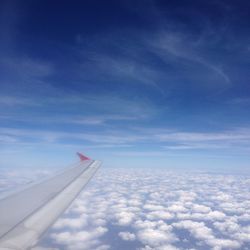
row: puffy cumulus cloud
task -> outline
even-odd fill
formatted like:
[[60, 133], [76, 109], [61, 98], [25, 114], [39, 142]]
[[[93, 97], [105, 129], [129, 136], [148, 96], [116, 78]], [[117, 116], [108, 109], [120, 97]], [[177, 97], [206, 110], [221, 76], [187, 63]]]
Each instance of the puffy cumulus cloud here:
[[130, 212], [122, 211], [123, 212], [118, 213], [115, 215], [117, 219], [117, 224], [123, 226], [130, 225], [132, 222], [135, 216], [134, 214]]
[[179, 213], [177, 214], [177, 218], [182, 219], [188, 219], [199, 220], [203, 221], [204, 220], [213, 221], [220, 220], [224, 220], [226, 216], [223, 212], [217, 211], [212, 211], [208, 213]]
[[58, 229], [62, 229], [66, 227], [73, 229], [78, 229], [82, 228], [87, 225], [87, 222], [86, 215], [82, 214], [82, 215], [76, 218], [60, 218], [53, 226], [53, 228]]
[[180, 249], [172, 245], [168, 244], [167, 244], [168, 245], [164, 245], [157, 247], [153, 247], [153, 248], [147, 245], [144, 247], [139, 249], [142, 250], [178, 250]]
[[214, 222], [213, 225], [216, 229], [220, 230], [223, 234], [230, 234], [239, 232], [241, 229], [240, 225], [237, 223], [237, 219], [234, 217], [229, 219], [228, 219], [222, 222]]
[[235, 230], [236, 234], [235, 232], [234, 237], [240, 241], [245, 242], [250, 245], [250, 226], [245, 226], [247, 227], [241, 227], [240, 230], [239, 229], [237, 233]]
[[193, 237], [194, 237], [199, 240], [201, 240], [213, 249], [215, 250], [226, 249], [237, 249], [241, 247], [241, 243], [237, 241], [233, 240], [227, 239], [216, 238], [211, 228], [207, 227], [203, 222], [196, 222], [188, 220], [187, 220], [179, 222], [173, 224], [174, 227], [181, 228], [189, 230]]
[[135, 234], [128, 232], [121, 232], [117, 235], [121, 236], [119, 237], [125, 241], [134, 241], [136, 238]]
[[102, 169], [78, 198], [67, 211], [55, 224], [40, 243], [39, 246], [47, 248], [50, 241], [49, 247], [68, 250], [79, 249], [116, 249], [120, 249], [161, 250], [168, 249], [193, 250], [214, 249], [212, 250], [249, 249], [250, 243], [250, 203], [248, 199], [250, 195], [249, 185], [249, 177], [240, 175], [234, 176], [230, 175], [198, 173], [180, 173], [154, 169], [154, 171], [146, 170], [142, 171], [126, 169]]
[[140, 230], [139, 230], [137, 234], [138, 239], [144, 244], [147, 245], [154, 247], [159, 247], [159, 246], [173, 242], [177, 240], [175, 236], [171, 231], [158, 228], [148, 228]]
[[160, 211], [154, 211], [147, 214], [146, 213], [146, 218], [151, 219], [149, 220], [154, 220], [161, 219], [166, 220], [173, 219], [174, 215], [168, 212], [163, 210], [158, 210]]
[[207, 243], [212, 249], [216, 250], [227, 249], [240, 249], [241, 247], [241, 243], [235, 240], [226, 239], [222, 239], [215, 238], [207, 240]]
[[213, 233], [213, 231], [209, 228], [202, 222], [196, 222], [189, 220], [185, 220], [179, 222], [173, 223], [173, 226], [177, 228], [186, 229], [190, 231], [194, 237], [200, 240], [205, 240], [212, 239], [214, 238]]
[[168, 207], [168, 209], [169, 211], [174, 212], [183, 212], [187, 211], [187, 207], [186, 209], [183, 204], [174, 204]]
[[37, 246], [39, 247], [34, 247], [30, 249], [33, 250], [60, 250], [57, 248], [50, 248], [46, 247], [48, 248], [41, 247]]
[[210, 207], [198, 204], [192, 204], [192, 211], [198, 213], [207, 213], [211, 212], [211, 208]]
[[165, 208], [163, 207], [165, 206], [161, 206], [161, 205], [146, 203], [148, 204], [145, 204], [143, 208], [147, 210], [148, 210], [155, 211], [153, 210], [157, 211]]
[[[99, 240], [97, 239], [107, 232], [107, 228], [102, 227], [98, 227], [93, 230], [85, 231], [79, 231], [75, 232], [73, 231], [68, 231], [59, 233], [55, 233], [51, 235], [51, 237], [57, 244], [62, 245], [66, 245], [68, 249], [82, 249], [80, 250], [87, 249], [96, 249], [102, 247], [103, 250], [103, 246], [99, 244]], [[105, 248], [104, 249], [108, 249], [106, 248]]]

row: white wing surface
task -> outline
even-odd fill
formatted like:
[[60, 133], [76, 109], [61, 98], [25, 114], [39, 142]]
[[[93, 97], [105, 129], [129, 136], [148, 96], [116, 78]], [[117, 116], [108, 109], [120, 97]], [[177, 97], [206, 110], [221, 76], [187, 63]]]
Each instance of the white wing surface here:
[[41, 236], [55, 221], [68, 207], [95, 173], [102, 163], [99, 161], [92, 160], [78, 153], [81, 161], [63, 172], [45, 181], [41, 182], [1, 200], [0, 201], [0, 250], [26, 250], [35, 245]]

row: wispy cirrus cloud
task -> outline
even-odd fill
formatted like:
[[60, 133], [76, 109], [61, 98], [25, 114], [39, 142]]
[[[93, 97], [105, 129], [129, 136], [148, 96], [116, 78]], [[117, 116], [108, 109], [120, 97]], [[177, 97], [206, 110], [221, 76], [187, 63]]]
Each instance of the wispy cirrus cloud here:
[[39, 105], [39, 104], [31, 99], [27, 98], [20, 97], [14, 96], [0, 96], [0, 105], [5, 106], [10, 106], [14, 107], [19, 106], [35, 106]]
[[[229, 131], [223, 131], [219, 133], [214, 133], [206, 132], [201, 133], [191, 132], [179, 132], [168, 130], [153, 133], [151, 129], [145, 129], [141, 131], [134, 130], [133, 127], [125, 132], [122, 130], [113, 130], [108, 127], [94, 132], [89, 131], [83, 133], [79, 127], [76, 132], [64, 130], [59, 131], [53, 130], [20, 129], [10, 128], [1, 128], [0, 133], [3, 141], [11, 143], [23, 143], [27, 142], [34, 143], [48, 142], [53, 143], [59, 142], [63, 144], [75, 140], [88, 142], [93, 144], [116, 145], [130, 144], [132, 146], [137, 147], [138, 144], [142, 146], [150, 144], [155, 146], [157, 150], [149, 152], [143, 151], [120, 152], [117, 154], [124, 155], [142, 155], [147, 154], [153, 156], [162, 155], [162, 149], [169, 150], [181, 150], [216, 149], [230, 149], [235, 148], [240, 149], [247, 149], [249, 146], [250, 133], [248, 129], [241, 129], [241, 128]], [[128, 121], [134, 118], [121, 117], [117, 117], [117, 120]], [[81, 119], [79, 122], [89, 126], [93, 125], [92, 121], [81, 122]], [[97, 122], [105, 122], [102, 120], [97, 120], [94, 124]], [[76, 121], [70, 121], [70, 123], [79, 123]], [[116, 116], [110, 119], [116, 119]]]
[[198, 44], [199, 38], [193, 38], [189, 35], [184, 33], [178, 32], [164, 30], [155, 35], [155, 39], [147, 41], [150, 45], [150, 49], [162, 59], [166, 63], [172, 60], [179, 60], [183, 62], [182, 60], [185, 60], [190, 63], [196, 63], [207, 68], [208, 69], [207, 74], [208, 76], [212, 73], [219, 76], [222, 81], [213, 81], [217, 84], [222, 84], [231, 85], [231, 81], [229, 77], [223, 70], [220, 66], [206, 59], [206, 55], [203, 55], [199, 47], [202, 47], [205, 42], [204, 40], [202, 45], [200, 41]]
[[[142, 98], [129, 98], [118, 95], [102, 94], [97, 95], [89, 94], [73, 94], [65, 96], [61, 92], [56, 95], [52, 93], [45, 97], [38, 96], [29, 96], [25, 95], [19, 96], [11, 95], [13, 96], [5, 95], [0, 96], [0, 103], [7, 108], [1, 111], [0, 119], [20, 121], [29, 123], [30, 122], [38, 122], [49, 123], [53, 122], [58, 123], [70, 123], [95, 125], [102, 124], [109, 121], [140, 120], [151, 118], [158, 112], [156, 106], [149, 100]], [[52, 114], [47, 110], [49, 109], [53, 110]], [[58, 112], [56, 117], [53, 112]], [[70, 112], [77, 108], [76, 112]]]
[[[134, 84], [142, 84], [147, 85], [160, 90], [160, 88], [157, 83], [158, 76], [160, 72], [155, 68], [152, 67], [145, 62], [141, 61], [140, 59], [136, 57], [128, 54], [126, 59], [122, 55], [124, 51], [121, 49], [121, 54], [117, 57], [105, 54], [98, 54], [94, 56], [91, 53], [90, 61], [88, 65], [84, 65], [81, 67], [90, 67], [92, 63], [95, 67], [95, 71], [97, 67], [101, 79], [104, 79], [106, 75], [107, 77], [113, 79], [117, 81], [122, 81], [125, 85]], [[133, 48], [130, 49], [133, 50]]]
[[19, 85], [32, 87], [35, 83], [36, 84], [44, 82], [44, 78], [53, 74], [54, 72], [53, 64], [30, 56], [25, 57], [16, 55], [11, 57], [2, 57], [0, 62], [2, 73], [1, 79], [4, 83], [8, 84], [12, 84], [18, 87], [17, 81]]

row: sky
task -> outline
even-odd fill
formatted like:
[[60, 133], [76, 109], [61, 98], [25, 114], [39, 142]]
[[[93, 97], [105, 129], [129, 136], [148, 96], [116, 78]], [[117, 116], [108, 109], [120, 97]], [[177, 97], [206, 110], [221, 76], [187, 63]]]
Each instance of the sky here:
[[106, 167], [149, 167], [219, 171], [247, 172], [249, 168], [250, 153], [250, 120], [249, 111], [250, 105], [249, 68], [250, 62], [249, 1], [164, 1], [152, 0], [138, 1], [134, 0], [98, 1], [34, 1], [2, 0], [0, 6], [0, 166], [6, 168], [29, 167], [35, 168], [50, 167], [61, 167], [76, 160], [75, 152], [80, 151], [91, 157], [102, 160]]

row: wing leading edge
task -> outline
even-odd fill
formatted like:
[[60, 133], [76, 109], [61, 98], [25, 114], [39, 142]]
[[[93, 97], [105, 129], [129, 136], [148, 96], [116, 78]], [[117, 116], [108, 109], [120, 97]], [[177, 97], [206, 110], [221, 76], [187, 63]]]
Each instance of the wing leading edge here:
[[93, 176], [100, 166], [101, 162], [89, 158], [78, 153], [81, 161], [63, 172], [43, 182], [37, 184], [1, 200], [0, 201], [0, 250], [24, 250], [28, 249], [36, 244], [40, 237], [55, 221], [68, 207], [81, 191]]

